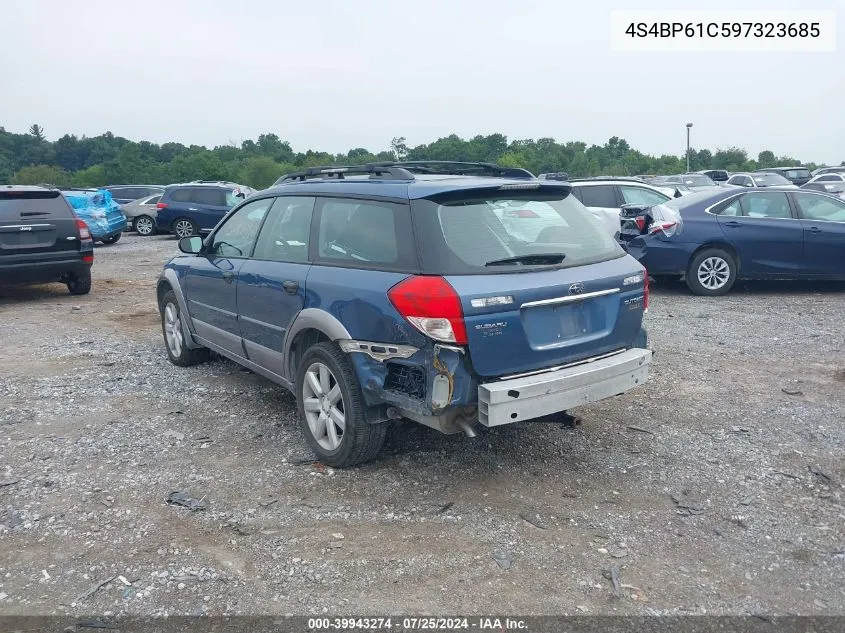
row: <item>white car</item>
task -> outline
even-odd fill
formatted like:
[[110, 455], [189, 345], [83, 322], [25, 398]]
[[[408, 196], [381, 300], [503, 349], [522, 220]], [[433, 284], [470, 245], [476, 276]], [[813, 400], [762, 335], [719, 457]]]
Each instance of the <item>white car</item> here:
[[574, 179], [570, 181], [573, 189], [573, 193], [584, 205], [607, 229], [610, 234], [614, 236], [620, 231], [620, 219], [619, 215], [621, 207], [626, 204], [642, 204], [653, 206], [672, 200], [673, 196], [667, 188], [666, 192], [657, 187], [645, 183], [637, 179], [612, 178], [596, 179]]
[[792, 184], [789, 180], [778, 174], [770, 173], [758, 173], [735, 173], [726, 181], [726, 185], [745, 187], [777, 187], [799, 189], [797, 185]]

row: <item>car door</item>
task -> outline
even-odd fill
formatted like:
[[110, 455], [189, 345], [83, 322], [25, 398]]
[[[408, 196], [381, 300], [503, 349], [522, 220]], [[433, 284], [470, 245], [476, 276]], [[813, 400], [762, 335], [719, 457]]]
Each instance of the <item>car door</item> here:
[[275, 199], [259, 234], [253, 254], [240, 270], [237, 299], [240, 330], [248, 359], [282, 378], [286, 378], [284, 363], [284, 343], [289, 328], [305, 304], [307, 278], [310, 267], [308, 252], [312, 217], [315, 201], [314, 197], [288, 196]]
[[718, 222], [725, 236], [738, 253], [741, 276], [786, 277], [799, 275], [802, 271], [803, 229], [800, 222], [794, 217], [786, 192], [751, 191], [739, 197], [742, 215], [733, 215], [725, 213], [718, 215]]
[[251, 253], [262, 222], [273, 199], [261, 199], [247, 203], [234, 212], [218, 230], [208, 237], [202, 251], [185, 271], [184, 287], [189, 313], [197, 334], [227, 353], [243, 357], [245, 353], [242, 344], [237, 312], [237, 290], [240, 270]]
[[800, 192], [790, 194], [797, 208], [804, 235], [803, 259], [806, 271], [809, 275], [823, 277], [845, 278], [845, 201], [822, 194]]
[[579, 187], [582, 201], [584, 205], [607, 229], [611, 235], [615, 235], [620, 229], [619, 211], [622, 204], [622, 200], [615, 185], [589, 185], [585, 184]]

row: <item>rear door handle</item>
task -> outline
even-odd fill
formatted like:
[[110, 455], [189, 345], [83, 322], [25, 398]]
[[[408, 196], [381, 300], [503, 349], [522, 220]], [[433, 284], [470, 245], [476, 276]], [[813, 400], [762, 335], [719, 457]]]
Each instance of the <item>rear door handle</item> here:
[[813, 226], [806, 229], [811, 233], [820, 233], [823, 231], [819, 227]]
[[290, 294], [296, 294], [299, 288], [299, 285], [297, 281], [287, 280], [282, 283], [282, 286], [285, 291]]
[[229, 271], [222, 273], [222, 277], [225, 282], [230, 284], [233, 282], [234, 278], [234, 273]]
[[736, 221], [729, 221], [724, 223], [724, 226], [735, 228], [735, 227], [739, 227], [743, 225], [743, 223]]

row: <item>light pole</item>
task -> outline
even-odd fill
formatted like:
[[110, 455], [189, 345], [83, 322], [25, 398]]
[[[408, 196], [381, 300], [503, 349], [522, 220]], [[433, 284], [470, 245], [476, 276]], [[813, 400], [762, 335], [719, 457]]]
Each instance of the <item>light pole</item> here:
[[690, 123], [686, 123], [687, 137], [686, 163], [686, 170], [688, 174], [690, 170], [690, 130], [694, 123], [688, 122]]

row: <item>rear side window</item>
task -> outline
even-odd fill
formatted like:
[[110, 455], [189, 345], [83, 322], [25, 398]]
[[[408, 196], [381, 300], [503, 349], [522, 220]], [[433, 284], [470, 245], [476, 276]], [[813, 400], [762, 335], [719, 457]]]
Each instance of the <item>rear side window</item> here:
[[742, 216], [743, 214], [739, 197], [733, 199], [724, 201], [712, 209], [711, 212], [716, 215], [729, 216]]
[[318, 199], [315, 241], [311, 246], [311, 252], [319, 263], [357, 268], [369, 268], [402, 272], [417, 272], [419, 268], [414, 246], [409, 207], [404, 204], [367, 200], [332, 198]]
[[501, 192], [497, 190], [487, 193], [462, 192], [413, 202], [422, 262], [424, 272], [443, 275], [512, 272], [516, 269], [539, 268], [550, 266], [569, 267], [589, 264], [624, 256], [624, 252], [597, 219], [567, 190], [544, 193], [536, 191]]
[[72, 217], [72, 210], [64, 198], [59, 192], [51, 191], [36, 191], [16, 192], [8, 191], [0, 193], [0, 221], [16, 221], [29, 219], [50, 218], [67, 218]]
[[664, 194], [640, 187], [622, 185], [620, 189], [626, 204], [641, 204], [653, 206], [668, 201], [670, 198]]
[[617, 202], [615, 190], [613, 186], [597, 185], [599, 186], [585, 186], [581, 188], [581, 199], [584, 205], [590, 207], [594, 207], [613, 208], [619, 206]]
[[192, 200], [192, 194], [193, 190], [189, 189], [176, 189], [171, 192], [169, 197], [171, 201], [178, 202], [188, 202]]
[[195, 189], [192, 194], [191, 199], [198, 204], [213, 206], [227, 206], [227, 202], [225, 193], [223, 190], [215, 189]]

